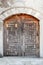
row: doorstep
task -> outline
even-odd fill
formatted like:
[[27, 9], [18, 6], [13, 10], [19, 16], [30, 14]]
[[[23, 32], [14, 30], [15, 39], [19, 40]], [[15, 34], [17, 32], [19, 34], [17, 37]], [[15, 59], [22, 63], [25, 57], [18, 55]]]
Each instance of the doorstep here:
[[0, 64], [3, 65], [43, 65], [43, 58], [34, 58], [22, 57], [4, 57], [0, 58]]

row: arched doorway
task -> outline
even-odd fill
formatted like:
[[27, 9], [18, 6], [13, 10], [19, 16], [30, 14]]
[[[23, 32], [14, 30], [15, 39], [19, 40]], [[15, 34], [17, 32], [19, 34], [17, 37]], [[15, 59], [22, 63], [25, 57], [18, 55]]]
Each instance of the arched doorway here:
[[3, 40], [4, 44], [3, 42], [4, 46], [3, 49], [4, 47], [4, 56], [24, 56], [35, 57], [39, 57], [39, 20], [36, 18], [30, 15], [26, 14], [16, 14], [11, 16], [10, 16], [4, 20], [4, 24], [2, 25], [4, 25], [3, 30], [3, 38], [4, 42]]

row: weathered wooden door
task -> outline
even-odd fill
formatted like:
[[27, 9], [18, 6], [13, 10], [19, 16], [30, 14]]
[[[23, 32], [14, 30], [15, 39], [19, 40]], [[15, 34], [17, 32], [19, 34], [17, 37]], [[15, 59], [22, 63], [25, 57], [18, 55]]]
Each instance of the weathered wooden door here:
[[3, 35], [4, 43], [4, 55], [7, 56], [26, 56], [35, 57], [39, 57], [39, 21], [33, 17], [31, 16], [29, 16], [25, 14], [26, 15], [22, 14], [18, 14], [20, 15], [12, 16], [12, 20], [11, 18], [6, 19], [4, 22], [4, 27], [3, 32], [4, 30], [3, 34], [5, 35]]

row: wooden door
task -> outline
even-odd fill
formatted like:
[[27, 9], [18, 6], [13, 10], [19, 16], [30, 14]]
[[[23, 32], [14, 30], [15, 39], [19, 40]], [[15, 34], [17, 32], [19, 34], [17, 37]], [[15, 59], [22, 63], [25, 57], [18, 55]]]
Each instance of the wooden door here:
[[39, 20], [35, 18], [32, 16], [25, 14], [17, 14], [4, 20], [4, 27], [3, 31], [5, 32], [3, 32], [4, 36], [3, 34], [4, 42], [4, 55], [7, 56], [24, 56], [35, 57], [39, 57]]

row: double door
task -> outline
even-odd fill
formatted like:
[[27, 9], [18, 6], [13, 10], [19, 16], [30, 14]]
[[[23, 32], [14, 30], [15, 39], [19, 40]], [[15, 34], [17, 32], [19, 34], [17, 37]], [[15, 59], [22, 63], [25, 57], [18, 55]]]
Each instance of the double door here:
[[39, 30], [38, 23], [36, 23], [33, 21], [24, 21], [26, 22], [22, 21], [24, 22], [17, 22], [19, 21], [14, 22], [16, 21], [12, 21], [10, 22], [6, 25], [6, 28], [5, 25], [3, 29], [4, 33], [3, 31], [4, 37], [3, 35], [4, 39], [4, 55], [7, 56], [27, 56], [32, 57], [30, 56], [35, 57], [37, 57], [39, 54], [39, 46], [38, 39], [39, 41], [39, 37], [38, 33], [39, 35], [38, 28]]

